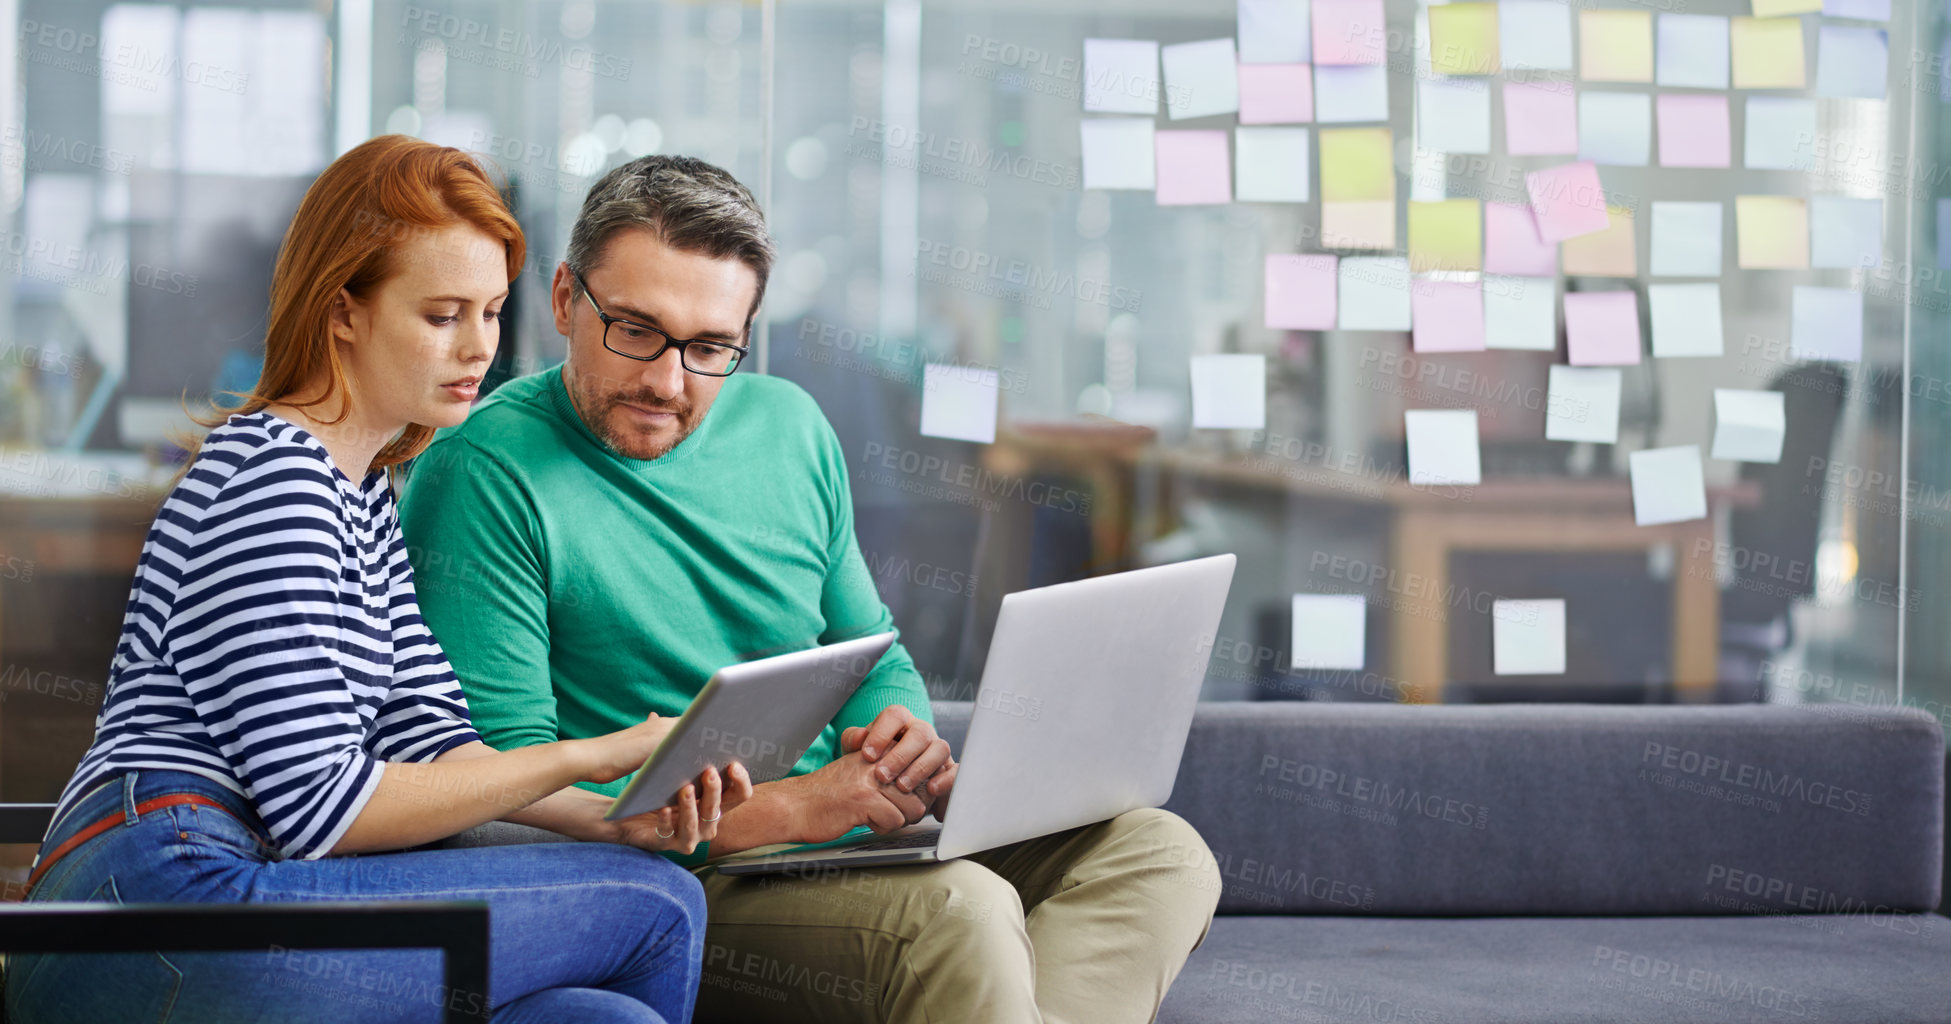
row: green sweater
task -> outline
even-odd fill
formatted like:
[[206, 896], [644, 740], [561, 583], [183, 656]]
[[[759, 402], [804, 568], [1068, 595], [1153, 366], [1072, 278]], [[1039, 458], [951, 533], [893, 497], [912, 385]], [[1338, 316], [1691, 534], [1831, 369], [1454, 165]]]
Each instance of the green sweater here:
[[[479, 404], [462, 425], [442, 430], [412, 467], [399, 508], [423, 614], [460, 678], [477, 731], [497, 750], [599, 735], [640, 723], [647, 714], [680, 715], [717, 668], [736, 663], [893, 629], [858, 548], [843, 451], [823, 413], [804, 390], [781, 378], [742, 373], [729, 377], [698, 429], [665, 456], [649, 461], [621, 457], [600, 444], [572, 406], [558, 367], [507, 382]], [[793, 775], [813, 771], [837, 758], [839, 730], [869, 723], [885, 706], [900, 704], [932, 722], [928, 693], [906, 650], [896, 642], [795, 767]], [[629, 779], [583, 787], [615, 796]]]

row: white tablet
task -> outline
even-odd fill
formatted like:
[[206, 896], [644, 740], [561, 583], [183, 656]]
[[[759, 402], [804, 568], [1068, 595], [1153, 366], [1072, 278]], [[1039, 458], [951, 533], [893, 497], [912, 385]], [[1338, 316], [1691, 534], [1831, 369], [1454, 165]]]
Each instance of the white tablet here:
[[745, 766], [754, 785], [786, 777], [894, 641], [893, 631], [862, 638], [725, 667], [713, 676], [605, 814], [605, 821], [654, 811], [673, 802], [681, 788], [709, 768], [723, 768], [735, 761]]

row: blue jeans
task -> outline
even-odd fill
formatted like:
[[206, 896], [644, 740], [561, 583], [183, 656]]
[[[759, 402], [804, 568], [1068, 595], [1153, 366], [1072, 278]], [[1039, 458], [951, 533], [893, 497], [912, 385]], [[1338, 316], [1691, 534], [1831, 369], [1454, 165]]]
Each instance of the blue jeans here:
[[[44, 841], [43, 852], [112, 812], [124, 821], [69, 852], [36, 883], [28, 901], [255, 903], [410, 899], [483, 900], [490, 906], [490, 992], [485, 996], [495, 1024], [553, 1024], [560, 1021], [677, 1024], [690, 1020], [699, 981], [706, 912], [700, 883], [689, 873], [656, 853], [605, 843], [560, 843], [282, 860], [269, 859], [267, 832], [247, 801], [206, 778], [179, 771], [145, 770], [125, 772], [72, 807]], [[482, 994], [443, 991], [439, 950], [295, 950], [277, 948], [239, 953], [19, 954], [8, 956], [4, 998], [8, 1019], [19, 1024], [227, 1024], [231, 1022], [425, 1024], [438, 1021], [445, 1002], [478, 1012]], [[174, 792], [193, 792], [215, 799], [236, 815], [183, 803], [135, 815], [136, 803]]]

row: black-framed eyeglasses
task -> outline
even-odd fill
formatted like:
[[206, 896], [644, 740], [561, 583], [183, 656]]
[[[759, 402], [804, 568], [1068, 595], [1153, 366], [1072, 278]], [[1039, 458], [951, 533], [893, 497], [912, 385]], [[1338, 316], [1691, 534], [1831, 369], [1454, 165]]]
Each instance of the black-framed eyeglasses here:
[[608, 314], [598, 305], [579, 271], [571, 272], [604, 327], [603, 344], [610, 352], [638, 361], [655, 361], [670, 347], [678, 348], [681, 365], [690, 372], [710, 376], [728, 376], [734, 373], [749, 350], [743, 346], [715, 340], [695, 339], [679, 341], [660, 329]]

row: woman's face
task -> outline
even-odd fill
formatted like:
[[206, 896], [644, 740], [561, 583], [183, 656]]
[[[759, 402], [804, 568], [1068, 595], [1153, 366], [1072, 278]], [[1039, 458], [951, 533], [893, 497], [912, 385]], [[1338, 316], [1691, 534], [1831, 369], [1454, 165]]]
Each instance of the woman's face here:
[[411, 423], [443, 428], [463, 421], [499, 342], [499, 314], [509, 292], [505, 252], [501, 241], [466, 222], [456, 223], [415, 233], [392, 253], [392, 275], [363, 299], [344, 292], [333, 316], [333, 330], [356, 409], [368, 423], [385, 434]]

